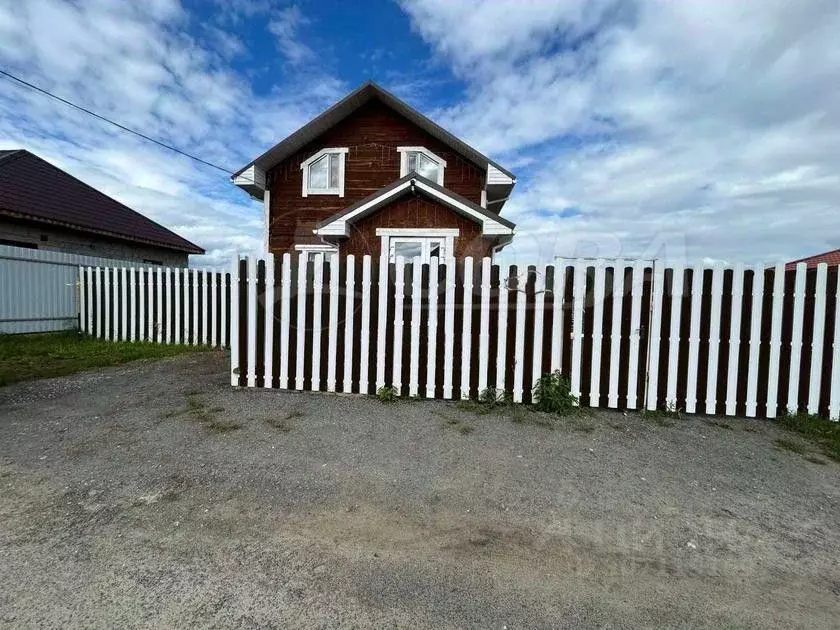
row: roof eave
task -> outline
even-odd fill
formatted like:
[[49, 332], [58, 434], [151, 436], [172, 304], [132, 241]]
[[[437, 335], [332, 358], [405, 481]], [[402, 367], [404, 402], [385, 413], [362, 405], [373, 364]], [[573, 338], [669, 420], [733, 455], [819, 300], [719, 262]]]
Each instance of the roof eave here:
[[74, 231], [97, 235], [133, 243], [137, 243], [159, 248], [191, 254], [202, 255], [206, 253], [205, 249], [180, 237], [185, 242], [183, 246], [136, 237], [115, 232], [82, 226], [69, 222], [55, 220], [19, 212], [0, 209], [0, 215], [14, 219], [59, 227]]

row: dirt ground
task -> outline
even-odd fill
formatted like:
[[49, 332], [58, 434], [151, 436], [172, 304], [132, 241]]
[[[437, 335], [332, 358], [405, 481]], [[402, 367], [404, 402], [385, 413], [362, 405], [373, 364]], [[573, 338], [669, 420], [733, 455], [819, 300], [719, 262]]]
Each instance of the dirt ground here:
[[474, 415], [446, 402], [402, 402], [386, 405], [373, 398], [230, 389], [225, 354], [211, 353], [134, 364], [0, 389], [0, 624], [7, 627], [316, 627], [635, 628], [646, 627], [781, 628], [835, 628], [840, 618], [840, 465], [778, 446], [775, 441], [794, 439], [766, 421], [656, 418], [601, 412], [546, 428], [532, 413]]

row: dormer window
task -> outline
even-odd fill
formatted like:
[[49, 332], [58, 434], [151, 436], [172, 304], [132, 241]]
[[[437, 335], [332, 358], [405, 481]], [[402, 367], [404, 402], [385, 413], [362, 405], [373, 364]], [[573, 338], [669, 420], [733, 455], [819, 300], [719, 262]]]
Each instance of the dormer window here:
[[442, 186], [444, 181], [444, 170], [447, 162], [440, 157], [423, 147], [397, 147], [401, 157], [400, 164], [400, 177], [403, 177], [412, 171]]
[[302, 196], [315, 195], [331, 195], [344, 196], [345, 155], [349, 152], [349, 148], [327, 148], [319, 151], [301, 164], [301, 168], [303, 172], [303, 183]]

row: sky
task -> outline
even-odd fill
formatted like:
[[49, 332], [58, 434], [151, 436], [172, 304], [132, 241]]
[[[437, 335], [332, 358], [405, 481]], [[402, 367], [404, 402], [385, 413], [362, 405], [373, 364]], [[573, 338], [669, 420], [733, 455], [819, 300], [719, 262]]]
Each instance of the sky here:
[[[139, 2], [36, 0], [0, 0], [0, 67], [76, 103], [233, 172], [370, 78], [518, 175], [517, 184], [502, 213], [517, 224], [517, 235], [499, 262], [545, 263], [557, 256], [660, 258], [670, 263], [725, 262], [760, 263], [787, 260], [840, 247], [840, 4], [837, 0], [490, 0], [313, 1], [225, 0], [146, 0]], [[130, 135], [0, 77], [0, 148], [26, 148], [209, 250], [192, 264], [223, 266], [237, 253], [259, 252], [262, 245], [262, 206], [231, 184], [228, 175]]]

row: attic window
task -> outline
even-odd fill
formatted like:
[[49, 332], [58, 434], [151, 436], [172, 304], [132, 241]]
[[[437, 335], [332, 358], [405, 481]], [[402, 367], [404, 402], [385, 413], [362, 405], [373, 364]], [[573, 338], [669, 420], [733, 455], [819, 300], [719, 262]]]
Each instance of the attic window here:
[[302, 163], [301, 168], [303, 172], [303, 181], [302, 196], [315, 195], [333, 195], [344, 196], [345, 155], [349, 152], [349, 148], [327, 148], [319, 151]]
[[444, 181], [444, 172], [447, 162], [440, 157], [423, 147], [397, 147], [401, 157], [400, 177], [403, 177], [412, 171], [442, 186]]

